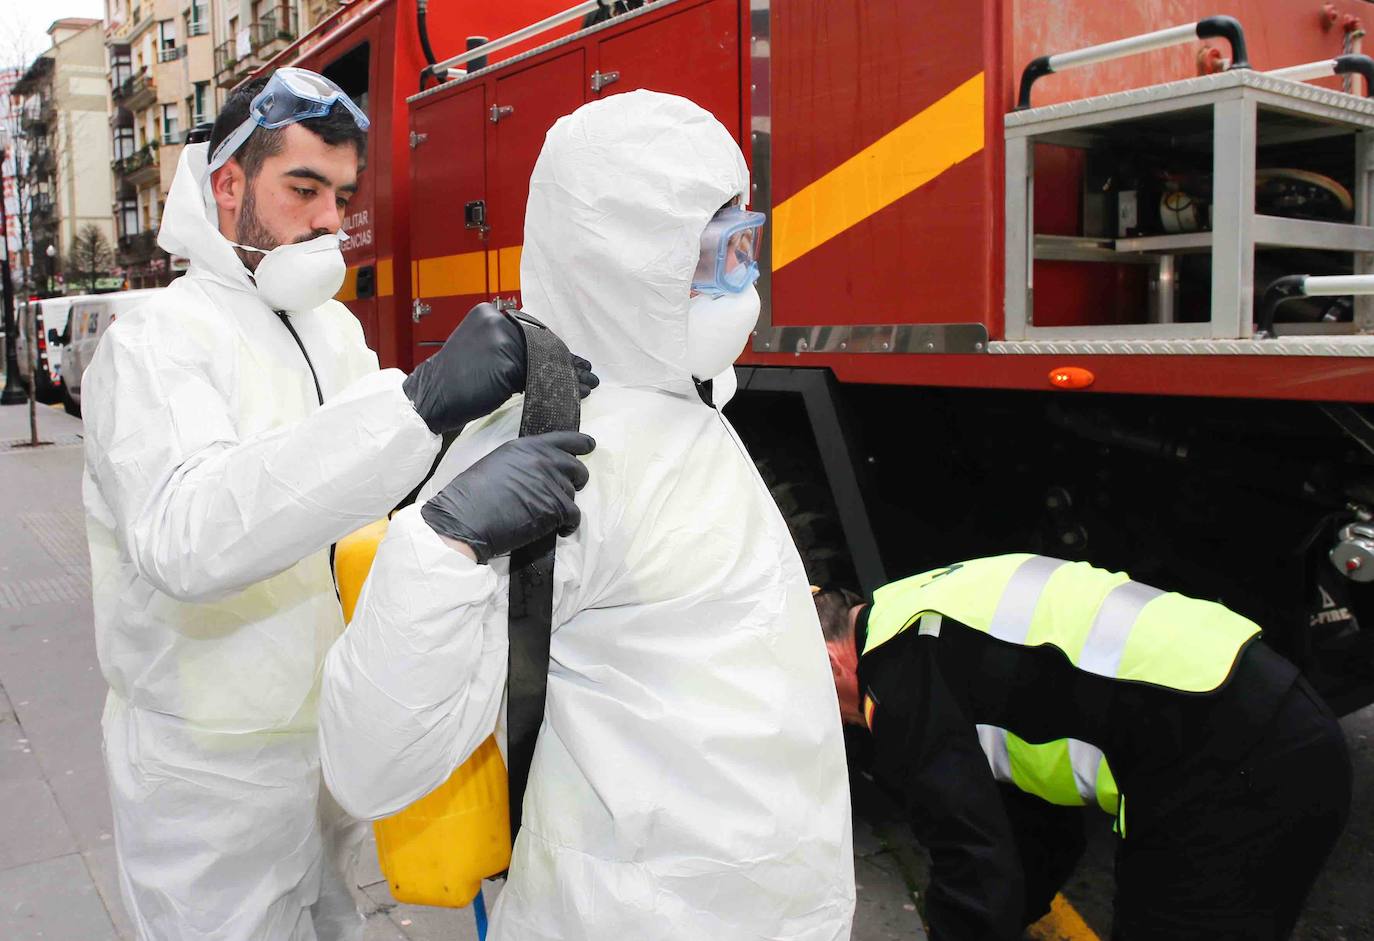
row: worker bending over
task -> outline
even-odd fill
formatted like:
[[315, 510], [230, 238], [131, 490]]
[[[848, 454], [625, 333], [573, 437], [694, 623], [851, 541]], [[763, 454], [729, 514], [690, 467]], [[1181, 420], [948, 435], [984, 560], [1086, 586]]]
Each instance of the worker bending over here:
[[935, 940], [1012, 938], [1042, 914], [1083, 851], [1082, 820], [1070, 808], [1094, 804], [1114, 815], [1117, 846], [1114, 940], [1273, 939], [1288, 937], [1312, 883], [1342, 829], [1350, 801], [1350, 766], [1339, 724], [1296, 668], [1261, 642], [1259, 626], [1217, 604], [1168, 593], [1081, 563], [1018, 553], [954, 564], [881, 587], [868, 604], [846, 590], [815, 595], [845, 722], [867, 726], [874, 738], [876, 779], [899, 797], [933, 863], [926, 912]]

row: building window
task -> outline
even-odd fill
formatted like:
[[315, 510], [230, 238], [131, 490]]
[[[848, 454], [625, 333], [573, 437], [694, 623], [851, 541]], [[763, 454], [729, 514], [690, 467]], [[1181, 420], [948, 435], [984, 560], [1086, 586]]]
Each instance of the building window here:
[[132, 156], [135, 151], [134, 128], [130, 126], [116, 128], [113, 143], [114, 159], [121, 160]]
[[173, 145], [181, 143], [179, 129], [179, 120], [178, 105], [174, 103], [161, 105], [161, 115], [162, 125], [161, 140], [164, 145]]
[[187, 36], [193, 36], [207, 35], [209, 31], [209, 10], [208, 3], [193, 3], [188, 9], [186, 14]]
[[214, 120], [210, 111], [210, 81], [202, 81], [193, 83], [193, 94], [190, 100], [191, 127]]
[[120, 228], [120, 237], [129, 238], [138, 234], [140, 230], [139, 225], [137, 203], [136, 199], [126, 199], [120, 201], [118, 205], [118, 216]]
[[158, 62], [165, 62], [172, 61], [178, 58], [180, 52], [177, 46], [175, 19], [166, 19], [158, 21]]

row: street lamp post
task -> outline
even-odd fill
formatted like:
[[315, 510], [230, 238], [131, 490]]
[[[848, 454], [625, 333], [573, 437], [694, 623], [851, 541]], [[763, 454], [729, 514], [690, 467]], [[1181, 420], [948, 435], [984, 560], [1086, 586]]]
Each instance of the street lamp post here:
[[0, 268], [0, 300], [3, 304], [3, 322], [6, 336], [5, 351], [6, 382], [0, 397], [0, 405], [22, 404], [28, 400], [28, 394], [20, 376], [17, 352], [17, 328], [14, 307], [14, 295], [10, 263], [7, 205], [4, 196], [4, 162], [8, 159], [9, 151], [0, 151], [0, 239], [4, 244], [4, 261]]
[[48, 260], [46, 266], [47, 272], [45, 289], [45, 293], [52, 294], [54, 289], [53, 285], [54, 275], [55, 259], [58, 253], [53, 243], [49, 243], [45, 250], [45, 255]]

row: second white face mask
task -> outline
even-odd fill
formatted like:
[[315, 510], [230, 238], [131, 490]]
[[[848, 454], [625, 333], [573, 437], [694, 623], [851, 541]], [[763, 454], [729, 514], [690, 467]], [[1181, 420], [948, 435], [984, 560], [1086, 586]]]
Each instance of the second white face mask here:
[[283, 245], [266, 252], [249, 246], [237, 245], [245, 250], [260, 252], [264, 255], [253, 274], [259, 295], [273, 310], [306, 311], [319, 306], [337, 294], [344, 281], [346, 269], [340, 245], [348, 236], [340, 232], [323, 235], [307, 241]]
[[689, 303], [687, 346], [687, 364], [692, 375], [699, 380], [713, 379], [733, 363], [740, 353], [757, 323], [761, 301], [755, 288], [751, 286], [742, 292], [718, 297], [702, 294], [694, 295]]

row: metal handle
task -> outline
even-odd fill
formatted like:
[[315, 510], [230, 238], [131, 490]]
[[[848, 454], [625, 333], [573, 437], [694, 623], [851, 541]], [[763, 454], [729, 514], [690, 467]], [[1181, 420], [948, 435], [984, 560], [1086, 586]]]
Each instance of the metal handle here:
[[489, 114], [491, 123], [495, 124], [504, 118], [513, 114], [515, 110], [513, 106], [500, 106], [493, 104], [490, 109]]
[[1374, 295], [1374, 275], [1322, 276], [1291, 275], [1281, 277], [1270, 283], [1263, 293], [1255, 326], [1255, 339], [1272, 339], [1277, 337], [1274, 321], [1278, 308], [1284, 303], [1295, 298], [1321, 296], [1351, 296]]
[[1367, 97], [1374, 97], [1374, 58], [1364, 55], [1352, 54], [1289, 67], [1268, 72], [1268, 75], [1295, 81], [1304, 81], [1337, 75], [1360, 74], [1365, 78]]
[[412, 304], [412, 322], [419, 323], [422, 318], [431, 313], [432, 307], [418, 298], [414, 298]]
[[1038, 57], [1028, 64], [1022, 74], [1016, 110], [1029, 109], [1032, 85], [1041, 77], [1068, 69], [1087, 66], [1200, 39], [1216, 38], [1229, 40], [1232, 52], [1230, 68], [1249, 68], [1248, 55], [1242, 27], [1238, 20], [1229, 16], [1214, 16], [1192, 23], [1163, 29], [1072, 51]]

